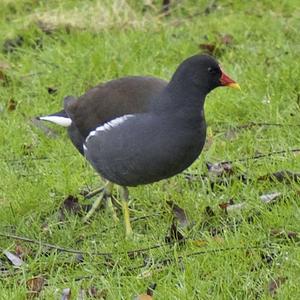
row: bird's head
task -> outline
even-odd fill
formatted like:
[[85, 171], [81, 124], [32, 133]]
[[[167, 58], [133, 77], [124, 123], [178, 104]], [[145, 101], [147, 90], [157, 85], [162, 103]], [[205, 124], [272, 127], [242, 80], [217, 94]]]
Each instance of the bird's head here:
[[212, 90], [217, 87], [224, 86], [233, 88], [240, 89], [239, 85], [227, 75], [223, 72], [218, 62], [212, 57], [208, 55], [195, 55], [184, 60], [177, 69], [172, 79], [173, 80], [180, 84], [183, 88], [191, 90], [195, 90], [202, 94], [208, 94]]

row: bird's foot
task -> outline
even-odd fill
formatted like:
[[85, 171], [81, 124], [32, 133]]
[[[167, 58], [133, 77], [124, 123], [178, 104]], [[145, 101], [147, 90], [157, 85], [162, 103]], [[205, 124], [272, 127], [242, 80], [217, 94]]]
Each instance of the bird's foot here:
[[119, 223], [119, 219], [116, 212], [115, 206], [113, 204], [112, 200], [112, 196], [110, 195], [111, 196], [107, 196], [107, 208], [111, 214], [114, 222], [115, 224]]
[[105, 188], [106, 187], [103, 187], [96, 189], [88, 193], [84, 196], [84, 199], [90, 199], [99, 194], [103, 192]]
[[84, 223], [88, 222], [91, 217], [98, 208], [100, 205], [105, 196], [105, 191], [102, 191], [102, 192], [96, 199], [93, 203], [92, 207], [91, 208], [85, 216], [84, 215], [83, 221]]

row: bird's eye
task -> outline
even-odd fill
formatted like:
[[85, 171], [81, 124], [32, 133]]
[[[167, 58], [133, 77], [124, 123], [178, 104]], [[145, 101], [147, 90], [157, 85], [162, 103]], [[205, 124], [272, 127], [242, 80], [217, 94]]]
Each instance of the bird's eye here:
[[217, 69], [212, 67], [208, 67], [208, 72], [213, 74], [217, 73]]

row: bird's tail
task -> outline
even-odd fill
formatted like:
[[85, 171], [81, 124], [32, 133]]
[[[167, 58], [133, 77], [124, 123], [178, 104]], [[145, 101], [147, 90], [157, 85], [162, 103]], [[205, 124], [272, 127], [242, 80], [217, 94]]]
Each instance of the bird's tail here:
[[[64, 109], [58, 112], [43, 116], [37, 117], [38, 120], [47, 121], [51, 122], [64, 127], [70, 127], [72, 123], [72, 121]], [[74, 99], [76, 99], [75, 98], [71, 96], [68, 96], [64, 98], [64, 103], [66, 103]]]

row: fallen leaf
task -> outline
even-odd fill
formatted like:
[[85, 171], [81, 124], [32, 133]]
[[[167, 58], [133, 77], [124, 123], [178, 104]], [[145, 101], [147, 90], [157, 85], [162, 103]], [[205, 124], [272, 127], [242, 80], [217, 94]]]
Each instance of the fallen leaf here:
[[167, 203], [170, 207], [174, 216], [179, 223], [180, 226], [182, 227], [186, 227], [190, 224], [186, 214], [185, 210], [180, 207], [175, 203], [172, 201], [167, 201]]
[[153, 298], [153, 293], [156, 288], [157, 284], [156, 283], [152, 283], [154, 284], [151, 284], [148, 288], [146, 293], [138, 295], [138, 296], [133, 299], [137, 300], [152, 300]]
[[89, 205], [84, 205], [80, 204], [78, 199], [77, 197], [72, 195], [68, 195], [64, 200], [59, 210], [59, 219], [60, 221], [64, 221], [66, 216], [66, 214], [72, 214], [81, 216], [83, 213], [89, 210], [91, 206]]
[[62, 292], [61, 300], [70, 300], [71, 298], [71, 289], [69, 288], [64, 288]]
[[15, 253], [18, 257], [22, 259], [28, 255], [31, 251], [27, 248], [23, 246], [22, 246], [19, 244], [17, 244], [15, 249]]
[[245, 208], [246, 206], [246, 202], [243, 202], [236, 204], [235, 205], [233, 199], [231, 199], [227, 202], [226, 202], [219, 204], [219, 207], [222, 209], [227, 213], [235, 211], [239, 211]]
[[258, 180], [264, 180], [277, 181], [282, 182], [289, 183], [293, 181], [295, 182], [299, 182], [300, 180], [300, 173], [295, 173], [288, 170], [283, 170], [273, 173], [264, 175], [259, 177]]
[[24, 263], [24, 262], [21, 258], [10, 252], [6, 250], [3, 251], [4, 254], [12, 264], [16, 267], [21, 267]]
[[53, 87], [47, 87], [48, 94], [53, 95], [51, 94], [56, 94], [58, 90], [57, 88]]
[[219, 204], [219, 207], [224, 210], [226, 210], [228, 206], [235, 204], [234, 203], [233, 199], [229, 199], [229, 201], [227, 202], [223, 202]]
[[274, 193], [264, 194], [260, 196], [260, 200], [264, 203], [268, 204], [270, 203], [274, 203], [276, 199], [277, 201], [278, 199], [282, 194], [281, 192], [272, 192]]
[[220, 177], [226, 175], [232, 175], [233, 173], [233, 168], [231, 164], [227, 162], [225, 163], [213, 163], [207, 162], [206, 165], [209, 173], [216, 176]]
[[278, 289], [282, 284], [286, 282], [287, 278], [288, 277], [279, 277], [275, 279], [271, 279], [271, 280], [268, 285], [268, 290], [271, 296], [274, 297], [276, 294]]
[[220, 35], [219, 42], [224, 45], [227, 46], [232, 45], [233, 43], [233, 36], [229, 34], [223, 34], [225, 35]]
[[180, 242], [178, 243], [183, 243], [185, 242], [185, 238], [184, 236], [178, 229], [175, 222], [174, 223], [174, 218], [171, 226], [169, 230], [169, 234], [165, 237], [165, 241], [166, 243], [170, 243], [176, 241]]
[[83, 263], [84, 262], [84, 258], [83, 254], [79, 253], [75, 255], [75, 259], [76, 263]]
[[300, 237], [298, 232], [291, 231], [287, 231], [278, 229], [272, 229], [270, 232], [271, 235], [275, 237], [282, 238], [297, 239]]
[[214, 55], [216, 50], [216, 46], [215, 44], [205, 43], [201, 43], [200, 45], [199, 43], [199, 47], [202, 51], [203, 49], [203, 52], [211, 55]]
[[42, 276], [38, 276], [27, 280], [26, 285], [28, 291], [28, 295], [30, 299], [37, 297], [42, 290], [44, 286], [45, 280]]
[[17, 102], [12, 98], [10, 98], [7, 105], [7, 109], [10, 113], [11, 112], [15, 110], [17, 106]]

